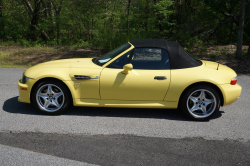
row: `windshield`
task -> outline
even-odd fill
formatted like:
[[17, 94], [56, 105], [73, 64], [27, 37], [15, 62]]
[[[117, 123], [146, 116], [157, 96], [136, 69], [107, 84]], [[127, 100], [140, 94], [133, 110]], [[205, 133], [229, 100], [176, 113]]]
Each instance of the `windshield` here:
[[128, 43], [125, 44], [113, 50], [102, 56], [98, 58], [93, 59], [93, 62], [98, 65], [102, 66], [118, 55], [125, 51], [132, 46]]

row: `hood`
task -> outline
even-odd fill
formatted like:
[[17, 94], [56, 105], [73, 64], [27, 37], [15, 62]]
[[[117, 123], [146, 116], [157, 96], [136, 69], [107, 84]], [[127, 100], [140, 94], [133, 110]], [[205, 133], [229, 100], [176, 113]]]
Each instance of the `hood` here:
[[97, 65], [92, 62], [92, 58], [79, 58], [77, 59], [67, 59], [51, 61], [39, 64], [27, 69], [24, 73], [24, 75], [30, 78], [34, 79], [38, 79], [46, 77], [51, 77], [56, 78], [62, 80], [71, 80], [70, 75], [71, 74], [76, 74], [80, 75], [84, 70], [84, 73], [89, 73], [90, 70], [91, 75], [98, 75], [103, 67]]
[[72, 59], [68, 59], [56, 60], [43, 63], [36, 65], [30, 68], [61, 68], [99, 68], [101, 67], [97, 65], [92, 62], [92, 59], [94, 58], [76, 58]]

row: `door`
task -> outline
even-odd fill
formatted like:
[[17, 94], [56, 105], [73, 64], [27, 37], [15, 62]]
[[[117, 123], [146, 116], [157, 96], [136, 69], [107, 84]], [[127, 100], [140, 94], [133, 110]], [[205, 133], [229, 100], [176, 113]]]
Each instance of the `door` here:
[[[163, 49], [159, 48], [136, 48], [125, 54], [112, 63], [102, 70], [100, 78], [100, 93], [101, 99], [112, 100], [149, 100], [162, 101], [166, 95], [170, 82], [170, 72], [169, 57], [167, 51]], [[123, 66], [128, 63], [130, 63], [133, 65], [133, 69], [127, 74], [122, 74]]]

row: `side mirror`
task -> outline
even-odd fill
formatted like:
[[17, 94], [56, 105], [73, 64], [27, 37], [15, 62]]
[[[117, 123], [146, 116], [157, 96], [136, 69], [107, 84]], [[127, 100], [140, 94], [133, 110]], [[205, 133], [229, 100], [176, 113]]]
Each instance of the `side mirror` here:
[[125, 74], [129, 74], [127, 73], [133, 69], [133, 65], [130, 63], [123, 66], [124, 71], [123, 69], [122, 73]]

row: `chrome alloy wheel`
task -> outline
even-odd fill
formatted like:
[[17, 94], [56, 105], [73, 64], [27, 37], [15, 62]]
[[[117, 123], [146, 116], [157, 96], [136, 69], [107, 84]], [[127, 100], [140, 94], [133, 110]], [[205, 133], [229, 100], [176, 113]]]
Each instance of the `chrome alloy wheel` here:
[[198, 118], [205, 118], [209, 116], [215, 111], [217, 104], [216, 98], [214, 94], [208, 90], [204, 89], [200, 89], [191, 93], [188, 98], [187, 103], [187, 107], [189, 112], [193, 117]]
[[58, 110], [63, 106], [65, 98], [64, 95], [63, 91], [57, 86], [53, 84], [46, 84], [42, 86], [38, 89], [38, 90], [36, 94], [36, 100], [40, 108], [45, 111], [50, 112], [54, 112]]

